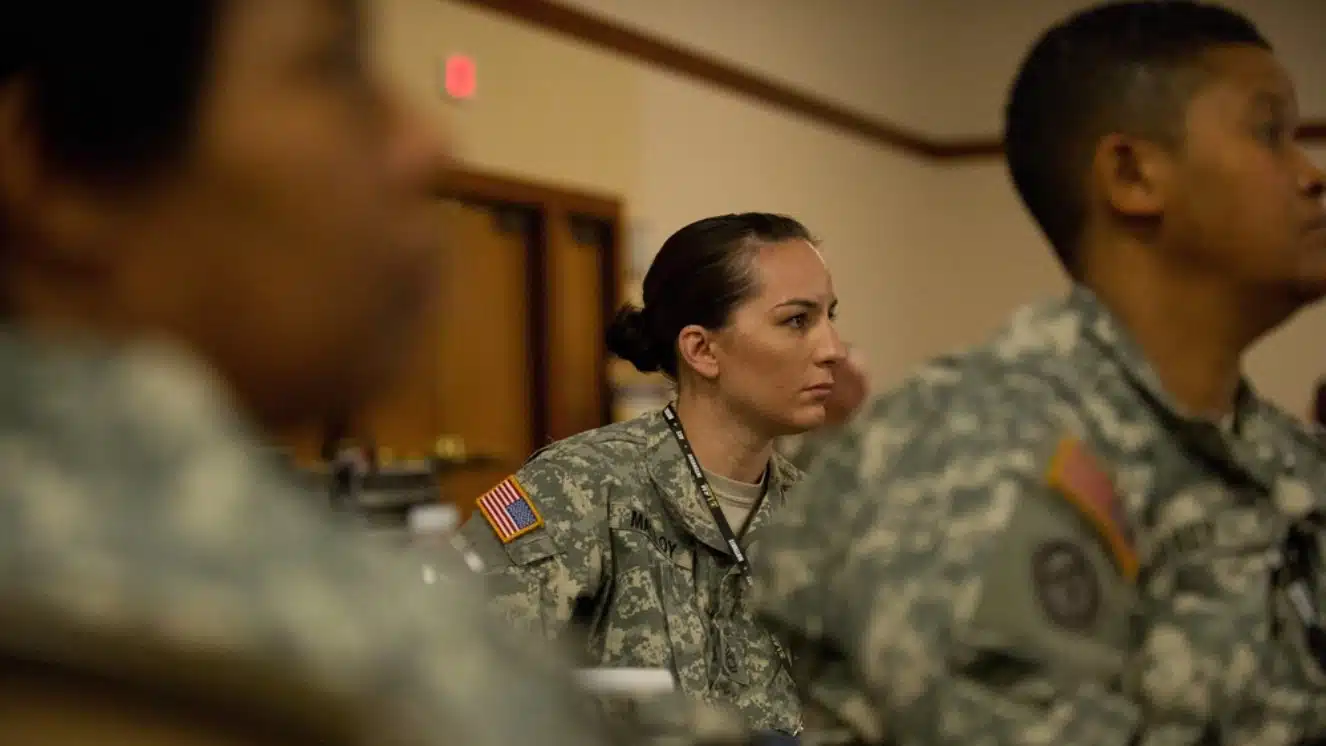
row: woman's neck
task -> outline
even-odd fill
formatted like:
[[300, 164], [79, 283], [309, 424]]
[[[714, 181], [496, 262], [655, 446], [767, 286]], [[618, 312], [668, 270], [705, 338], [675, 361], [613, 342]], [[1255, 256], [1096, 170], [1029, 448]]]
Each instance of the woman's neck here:
[[701, 395], [680, 393], [677, 403], [677, 414], [693, 451], [702, 468], [712, 473], [743, 483], [758, 483], [767, 469], [773, 451], [773, 438], [759, 433], [745, 424], [728, 409], [712, 398]]

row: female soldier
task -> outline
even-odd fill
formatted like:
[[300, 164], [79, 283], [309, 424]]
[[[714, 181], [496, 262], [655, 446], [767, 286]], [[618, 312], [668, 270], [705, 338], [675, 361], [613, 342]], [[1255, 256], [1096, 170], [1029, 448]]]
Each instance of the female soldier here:
[[498, 604], [512, 619], [539, 627], [552, 638], [579, 622], [588, 628], [587, 650], [594, 666], [668, 668], [682, 693], [741, 713], [749, 728], [793, 734], [800, 729], [800, 709], [781, 646], [750, 616], [748, 558], [771, 511], [776, 510], [799, 472], [774, 452], [775, 438], [821, 426], [845, 350], [832, 323], [836, 301], [829, 273], [807, 229], [791, 218], [767, 214], [739, 214], [704, 219], [682, 228], [665, 242], [644, 278], [644, 308], [623, 307], [608, 330], [609, 349], [645, 372], [662, 371], [677, 383], [677, 399], [663, 410], [568, 438], [539, 451], [517, 472], [478, 500], [479, 509], [461, 531], [485, 562]]

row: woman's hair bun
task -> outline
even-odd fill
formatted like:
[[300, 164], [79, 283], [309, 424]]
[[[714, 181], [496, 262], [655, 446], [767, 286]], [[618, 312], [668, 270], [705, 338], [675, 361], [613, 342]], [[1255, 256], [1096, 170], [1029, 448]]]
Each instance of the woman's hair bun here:
[[651, 373], [661, 370], [662, 360], [652, 336], [644, 310], [627, 303], [620, 308], [607, 328], [606, 343], [608, 351], [631, 364], [642, 373]]

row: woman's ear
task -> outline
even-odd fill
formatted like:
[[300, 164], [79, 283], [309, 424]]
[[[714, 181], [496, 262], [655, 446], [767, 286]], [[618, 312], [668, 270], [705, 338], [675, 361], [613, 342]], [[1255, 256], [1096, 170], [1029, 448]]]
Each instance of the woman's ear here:
[[719, 364], [714, 348], [715, 342], [713, 333], [704, 327], [692, 324], [683, 328], [678, 337], [679, 361], [702, 378], [709, 379], [717, 378], [719, 371]]

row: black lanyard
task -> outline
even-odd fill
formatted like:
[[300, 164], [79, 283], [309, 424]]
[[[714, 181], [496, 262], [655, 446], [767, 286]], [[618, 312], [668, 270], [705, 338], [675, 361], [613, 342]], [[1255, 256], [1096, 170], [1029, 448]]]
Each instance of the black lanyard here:
[[1281, 581], [1290, 605], [1299, 618], [1304, 627], [1308, 649], [1316, 659], [1320, 669], [1326, 673], [1326, 632], [1319, 619], [1316, 588], [1321, 567], [1316, 535], [1311, 532], [1320, 529], [1299, 524], [1291, 527], [1285, 541], [1281, 568], [1282, 574]]
[[752, 572], [747, 558], [725, 516], [720, 505], [691, 448], [679, 421], [674, 405], [670, 403], [663, 409], [663, 414], [678, 445], [682, 451], [695, 484], [705, 501], [724, 541], [728, 546], [736, 562], [739, 571], [748, 585], [753, 584]]
[[[730, 549], [737, 565], [738, 571], [744, 579], [748, 587], [753, 585], [753, 575], [747, 559], [722, 511], [721, 507], [690, 446], [673, 404], [669, 403], [663, 410], [663, 415], [678, 445], [682, 451], [696, 486], [704, 498], [723, 539]], [[791, 658], [776, 636], [771, 632], [766, 632], [774, 648], [775, 653], [787, 670], [788, 674], [792, 675]], [[797, 733], [802, 728], [798, 724]]]

